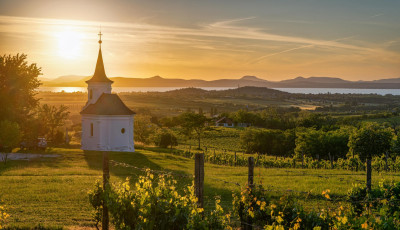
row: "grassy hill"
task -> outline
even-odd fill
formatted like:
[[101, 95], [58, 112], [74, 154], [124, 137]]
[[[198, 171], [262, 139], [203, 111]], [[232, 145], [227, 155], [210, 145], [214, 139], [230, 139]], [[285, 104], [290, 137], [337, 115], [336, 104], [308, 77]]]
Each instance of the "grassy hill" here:
[[[0, 163], [0, 198], [8, 211], [11, 215], [9, 225], [14, 226], [33, 226], [39, 224], [46, 226], [64, 226], [68, 227], [85, 226], [94, 226], [91, 217], [92, 209], [89, 204], [87, 193], [92, 187], [97, 179], [101, 178], [102, 157], [100, 152], [84, 152], [78, 149], [55, 148], [39, 154], [56, 155], [56, 157], [42, 157], [29, 160], [10, 161], [5, 165]], [[290, 190], [295, 191], [309, 191], [311, 195], [306, 202], [311, 207], [323, 202], [320, 195], [322, 191], [329, 188], [333, 197], [343, 197], [353, 183], [363, 183], [365, 177], [364, 172], [353, 172], [337, 170], [289, 169], [275, 169], [255, 168], [255, 183], [262, 183], [265, 187], [278, 191], [273, 194], [278, 196]], [[139, 149], [134, 153], [110, 153], [110, 160], [126, 163], [137, 168], [110, 165], [111, 182], [117, 182], [129, 177], [131, 181], [135, 181], [138, 176], [143, 174], [142, 168], [148, 168], [172, 173], [179, 182], [179, 186], [186, 186], [191, 184], [191, 176], [194, 170], [194, 160], [172, 155], [159, 149], [151, 149]], [[242, 167], [234, 167], [215, 165], [205, 163], [205, 210], [213, 205], [213, 199], [216, 195], [221, 197], [221, 204], [226, 208], [231, 208], [232, 192], [238, 192], [246, 184], [248, 168]], [[373, 182], [376, 186], [380, 179], [393, 179], [399, 181], [399, 176], [391, 173], [374, 173]], [[239, 183], [241, 187], [234, 184]]]

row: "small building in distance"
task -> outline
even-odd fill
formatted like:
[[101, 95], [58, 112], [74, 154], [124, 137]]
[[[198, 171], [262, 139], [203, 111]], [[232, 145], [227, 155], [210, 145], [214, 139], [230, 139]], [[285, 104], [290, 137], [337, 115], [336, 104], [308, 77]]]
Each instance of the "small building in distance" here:
[[134, 112], [127, 107], [122, 101], [117, 94], [111, 94], [112, 89], [111, 85], [113, 82], [106, 76], [102, 57], [101, 46], [101, 32], [99, 42], [100, 46], [94, 76], [86, 82], [88, 85], [88, 101], [80, 113], [82, 117], [82, 130], [81, 147], [83, 150], [108, 151], [134, 152], [134, 142], [133, 138], [134, 120]]
[[239, 127], [250, 127], [251, 125], [251, 123], [237, 123], [236, 126]]
[[234, 123], [233, 122], [230, 118], [224, 117], [221, 118], [215, 122], [215, 126], [224, 127], [234, 127]]
[[233, 122], [230, 118], [224, 117], [221, 118], [215, 122], [215, 126], [222, 127], [249, 127], [252, 125], [249, 123], [237, 123]]

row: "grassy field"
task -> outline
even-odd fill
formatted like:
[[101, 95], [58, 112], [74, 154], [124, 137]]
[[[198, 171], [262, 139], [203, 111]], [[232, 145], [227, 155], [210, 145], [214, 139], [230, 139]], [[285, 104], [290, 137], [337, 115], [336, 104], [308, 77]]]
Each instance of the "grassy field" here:
[[[242, 151], [240, 144], [240, 134], [243, 132], [244, 128], [236, 128], [216, 127], [212, 127], [212, 129], [204, 132], [201, 139], [201, 144], [202, 148], [214, 149], [218, 150], [237, 151]], [[198, 140], [196, 138], [190, 139], [185, 138], [185, 136], [179, 135], [179, 130], [176, 128], [175, 132], [179, 138], [177, 142], [181, 145], [177, 148], [184, 149], [189, 147], [187, 146], [192, 146], [192, 148], [197, 148], [198, 144]]]
[[[92, 226], [91, 213], [92, 209], [89, 204], [87, 194], [97, 179], [101, 177], [102, 157], [100, 152], [84, 152], [78, 149], [70, 149], [56, 148], [40, 154], [59, 155], [52, 158], [36, 158], [29, 160], [10, 161], [5, 165], [0, 163], [0, 198], [11, 215], [9, 225], [30, 226], [40, 224], [47, 226]], [[286, 169], [273, 169], [255, 168], [255, 181], [262, 184], [268, 188], [279, 191], [276, 195], [280, 195], [288, 189], [298, 191], [311, 191], [312, 197], [307, 203], [314, 205], [321, 202], [319, 196], [323, 190], [330, 188], [332, 197], [339, 197], [344, 196], [353, 183], [363, 183], [365, 176], [363, 172], [355, 172], [336, 170]], [[194, 160], [149, 150], [138, 150], [134, 153], [110, 153], [110, 160], [127, 163], [140, 168], [148, 167], [152, 169], [171, 172], [175, 175], [185, 175], [189, 177], [176, 177], [182, 187], [191, 184], [191, 178], [194, 168]], [[206, 208], [212, 205], [214, 196], [221, 196], [223, 206], [229, 207], [232, 199], [232, 191], [240, 191], [240, 187], [232, 183], [238, 183], [244, 187], [247, 179], [247, 167], [233, 167], [205, 164], [205, 201]], [[110, 166], [111, 182], [123, 180], [128, 176], [133, 180], [144, 173], [140, 170], [118, 166]], [[379, 180], [384, 179], [399, 181], [399, 175], [374, 173], [373, 182], [376, 186]]]

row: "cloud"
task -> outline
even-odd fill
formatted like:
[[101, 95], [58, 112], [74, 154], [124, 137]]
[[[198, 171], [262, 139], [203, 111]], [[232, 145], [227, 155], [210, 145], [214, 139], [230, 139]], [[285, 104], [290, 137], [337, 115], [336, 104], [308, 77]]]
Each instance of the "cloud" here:
[[[255, 27], [253, 21], [258, 19], [254, 17], [250, 17], [222, 20], [206, 24], [198, 24], [188, 27], [167, 26], [147, 23], [143, 20], [131, 23], [123, 22], [111, 22], [85, 21], [39, 18], [0, 16], [0, 36], [9, 36], [18, 37], [18, 41], [29, 40], [34, 42], [38, 40], [45, 41], [45, 48], [49, 49], [50, 39], [56, 39], [55, 34], [66, 28], [70, 28], [83, 34], [83, 40], [92, 40], [93, 50], [97, 47], [97, 34], [101, 23], [104, 36], [104, 41], [113, 46], [113, 52], [126, 55], [124, 60], [128, 60], [133, 63], [144, 62], [170, 64], [174, 67], [188, 65], [194, 66], [206, 62], [211, 64], [206, 68], [226, 66], [226, 69], [243, 68], [253, 69], [253, 67], [261, 68], [261, 65], [249, 66], [249, 64], [256, 64], [266, 59], [285, 54], [288, 61], [283, 64], [275, 62], [289, 68], [301, 63], [325, 60], [332, 60], [336, 57], [342, 55], [348, 57], [349, 63], [360, 63], [362, 57], [366, 57], [379, 63], [384, 63], [398, 62], [400, 55], [394, 51], [390, 50], [390, 44], [397, 42], [394, 40], [385, 44], [372, 44], [362, 40], [356, 40], [354, 36], [337, 39], [327, 40], [316, 39], [312, 37], [290, 36], [275, 33], [267, 28]], [[315, 56], [306, 60], [298, 60], [294, 61], [291, 52], [312, 49]], [[140, 56], [126, 52], [131, 50], [142, 52]], [[175, 60], [167, 63], [162, 59]], [[318, 53], [322, 47], [325, 54]], [[331, 57], [325, 53], [332, 53]], [[233, 67], [232, 63], [237, 63]], [[10, 50], [11, 46], [6, 48]]]
[[119, 34], [119, 36], [114, 36], [110, 38], [120, 40], [125, 37], [134, 36], [138, 39], [142, 37], [148, 39], [156, 39], [160, 42], [168, 42], [168, 40], [173, 40], [188, 39], [188, 37], [193, 37], [211, 39], [216, 37], [220, 38], [239, 39], [266, 41], [273, 41], [287, 43], [302, 44], [306, 46], [311, 45], [329, 46], [339, 48], [359, 50], [365, 50], [365, 48], [341, 43], [336, 40], [327, 41], [300, 37], [280, 35], [266, 32], [261, 28], [246, 26], [239, 26], [237, 23], [253, 19], [256, 17], [242, 18], [215, 22], [207, 25], [200, 25], [195, 28], [182, 28], [170, 26], [162, 26], [143, 23], [104, 22], [67, 20], [36, 18], [13, 17], [7, 16], [0, 16], [0, 32], [7, 33], [21, 33], [29, 36], [33, 33], [39, 33], [46, 34], [51, 36], [51, 30], [58, 30], [62, 28], [61, 26], [69, 26], [81, 31], [93, 33], [87, 36], [93, 37], [98, 35], [93, 32], [97, 31], [101, 23], [104, 30], [108, 30]]
[[[258, 58], [250, 62], [252, 64], [254, 64], [260, 62], [261, 60], [266, 58], [269, 57], [293, 51], [301, 49], [314, 47], [318, 45], [317, 44], [310, 44], [308, 45], [304, 45], [292, 48], [277, 52], [265, 55]], [[351, 36], [349, 37], [348, 37], [337, 39], [330, 41], [326, 41], [329, 42], [335, 42], [352, 38], [355, 36]]]
[[379, 17], [384, 15], [386, 14], [380, 13], [378, 14], [373, 15], [369, 18], [374, 18]]

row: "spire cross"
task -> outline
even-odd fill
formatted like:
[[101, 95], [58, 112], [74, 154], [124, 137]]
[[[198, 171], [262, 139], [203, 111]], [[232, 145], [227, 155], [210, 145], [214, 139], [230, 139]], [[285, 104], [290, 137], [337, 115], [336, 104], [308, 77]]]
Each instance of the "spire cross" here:
[[102, 39], [101, 41], [101, 37], [103, 34], [102, 35], [101, 30], [98, 35], [99, 35], [99, 43], [101, 47]]

